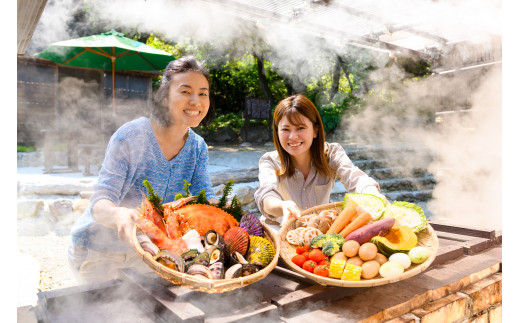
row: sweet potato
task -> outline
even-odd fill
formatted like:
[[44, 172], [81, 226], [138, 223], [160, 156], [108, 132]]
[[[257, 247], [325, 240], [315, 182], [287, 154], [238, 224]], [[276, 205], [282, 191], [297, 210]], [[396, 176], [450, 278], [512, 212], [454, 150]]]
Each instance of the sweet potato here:
[[360, 245], [364, 243], [369, 242], [374, 236], [381, 235], [385, 234], [391, 228], [392, 228], [395, 223], [395, 218], [385, 218], [363, 226], [353, 231], [345, 237], [345, 241], [352, 240], [357, 241]]

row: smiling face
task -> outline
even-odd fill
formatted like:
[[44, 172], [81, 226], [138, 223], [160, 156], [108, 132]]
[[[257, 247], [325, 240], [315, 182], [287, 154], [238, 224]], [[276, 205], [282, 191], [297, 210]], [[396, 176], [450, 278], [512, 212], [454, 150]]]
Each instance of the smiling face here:
[[167, 102], [164, 103], [168, 108], [174, 126], [197, 127], [206, 115], [210, 106], [209, 93], [209, 85], [205, 76], [201, 73], [189, 71], [190, 72], [181, 73], [174, 75], [170, 85]]
[[313, 142], [313, 139], [317, 137], [317, 129], [308, 118], [297, 112], [291, 116], [291, 121], [285, 114], [282, 118], [278, 125], [278, 135], [282, 148], [294, 158], [310, 155], [310, 148]]

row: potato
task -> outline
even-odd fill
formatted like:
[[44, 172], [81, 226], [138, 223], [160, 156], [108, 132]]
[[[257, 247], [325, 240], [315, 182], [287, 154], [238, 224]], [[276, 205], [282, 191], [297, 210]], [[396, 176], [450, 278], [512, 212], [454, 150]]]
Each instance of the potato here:
[[362, 270], [361, 277], [365, 279], [369, 279], [373, 278], [378, 275], [380, 267], [380, 264], [375, 260], [370, 260], [362, 264]]
[[335, 253], [332, 257], [331, 255], [331, 259], [339, 259], [347, 261], [348, 258], [346, 257], [344, 253], [340, 251], [340, 252]]
[[347, 261], [347, 263], [352, 264], [358, 266], [363, 266], [361, 265], [365, 262], [358, 256], [354, 256], [356, 257], [349, 258]]
[[[378, 251], [377, 247], [374, 243], [368, 242], [366, 242], [360, 246], [358, 253], [359, 257], [364, 261], [373, 260], [376, 256]], [[351, 240], [350, 240], [348, 241], [353, 241]]]

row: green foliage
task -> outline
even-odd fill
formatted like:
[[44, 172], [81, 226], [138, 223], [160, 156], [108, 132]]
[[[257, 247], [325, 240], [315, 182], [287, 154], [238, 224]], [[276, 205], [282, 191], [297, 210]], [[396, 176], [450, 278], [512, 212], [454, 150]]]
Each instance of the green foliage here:
[[210, 204], [206, 196], [205, 191], [206, 190], [202, 189], [197, 196], [197, 197], [194, 202], [194, 203], [199, 204]]
[[218, 206], [216, 207], [222, 208], [224, 207], [227, 201], [227, 198], [229, 194], [230, 194], [234, 184], [234, 180], [230, 179], [226, 184], [223, 190], [223, 194], [219, 201]]
[[17, 152], [32, 152], [36, 151], [36, 147], [34, 146], [29, 146], [17, 145]]
[[419, 77], [427, 76], [432, 74], [432, 70], [430, 64], [426, 60], [414, 57], [398, 57], [397, 62], [402, 69], [406, 72], [414, 76]]
[[226, 212], [230, 214], [231, 214], [239, 223], [243, 214], [240, 203], [235, 195], [232, 199], [232, 200], [229, 207], [222, 209]]
[[162, 199], [159, 195], [155, 194], [153, 189], [149, 181], [145, 180], [144, 179], [143, 183], [147, 189], [148, 193], [147, 197], [151, 204], [159, 211], [161, 215], [164, 213], [164, 208], [162, 204]]
[[235, 130], [238, 130], [242, 128], [244, 124], [244, 119], [243, 119], [241, 114], [232, 112], [225, 114], [221, 114], [216, 117], [211, 124], [206, 127], [200, 126], [208, 130], [214, 131], [215, 130], [223, 127], [228, 126]]

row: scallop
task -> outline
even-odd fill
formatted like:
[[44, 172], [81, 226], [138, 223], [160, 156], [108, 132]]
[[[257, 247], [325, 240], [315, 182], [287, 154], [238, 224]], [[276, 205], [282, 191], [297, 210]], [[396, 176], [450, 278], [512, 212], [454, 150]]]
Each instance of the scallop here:
[[264, 232], [263, 227], [259, 219], [255, 215], [251, 213], [246, 213], [248, 214], [243, 215], [240, 221], [239, 226], [245, 230], [250, 236], [263, 236]]
[[226, 232], [224, 236], [225, 248], [227, 255], [230, 255], [235, 252], [238, 252], [243, 255], [246, 255], [249, 247], [249, 235], [243, 228], [235, 226], [231, 228]]
[[273, 246], [266, 238], [256, 236], [252, 236], [250, 239], [250, 243], [249, 250], [247, 254], [246, 259], [248, 262], [261, 267], [266, 267], [273, 260], [275, 255], [275, 251]]

